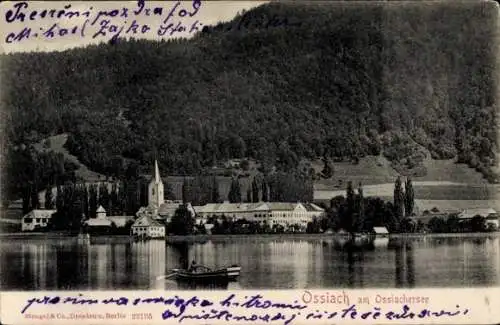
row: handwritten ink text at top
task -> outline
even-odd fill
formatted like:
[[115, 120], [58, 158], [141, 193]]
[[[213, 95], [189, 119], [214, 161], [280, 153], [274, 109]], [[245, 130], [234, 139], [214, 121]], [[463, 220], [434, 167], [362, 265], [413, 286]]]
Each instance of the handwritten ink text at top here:
[[[89, 36], [93, 39], [105, 38], [113, 42], [121, 37], [141, 35], [145, 35], [154, 32], [156, 37], [171, 37], [181, 33], [194, 34], [202, 29], [203, 23], [193, 18], [199, 13], [202, 7], [202, 0], [169, 2], [163, 7], [157, 6], [149, 7], [144, 0], [139, 0], [134, 7], [121, 7], [99, 11], [92, 6], [83, 10], [77, 10], [70, 4], [66, 5], [61, 9], [46, 9], [40, 10], [35, 7], [31, 8], [29, 2], [16, 2], [5, 14], [6, 23], [22, 22], [26, 25], [16, 32], [12, 31], [8, 33], [5, 39], [6, 43], [20, 42], [26, 40], [38, 38], [49, 40], [73, 35], [83, 38]], [[46, 21], [49, 25], [35, 28], [29, 24], [36, 19], [40, 22]], [[143, 24], [133, 17], [149, 16], [152, 17]], [[74, 21], [74, 26], [67, 25]], [[159, 28], [153, 25], [159, 23]]]

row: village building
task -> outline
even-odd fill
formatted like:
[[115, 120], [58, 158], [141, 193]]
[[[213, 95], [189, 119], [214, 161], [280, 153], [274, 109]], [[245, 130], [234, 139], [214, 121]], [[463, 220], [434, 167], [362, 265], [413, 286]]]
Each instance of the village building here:
[[458, 214], [458, 218], [461, 220], [470, 220], [476, 216], [480, 216], [486, 219], [485, 220], [486, 225], [492, 225], [498, 229], [499, 227], [499, 216], [498, 212], [491, 208], [472, 208], [470, 209], [466, 209], [464, 210]]
[[36, 209], [31, 211], [27, 214], [23, 216], [21, 226], [21, 231], [35, 231], [42, 230], [46, 229], [50, 220], [57, 211], [55, 210], [48, 210]]
[[250, 221], [258, 222], [261, 224], [266, 223], [271, 226], [280, 225], [286, 228], [293, 225], [299, 225], [304, 231], [309, 222], [313, 221], [314, 218], [319, 219], [325, 215], [324, 209], [312, 203], [306, 203], [270, 202], [248, 203], [211, 203], [201, 206], [194, 206], [197, 218], [197, 223], [202, 224], [207, 223], [211, 217], [219, 219], [223, 217], [229, 218], [234, 221], [243, 219]]
[[142, 238], [149, 238], [147, 239], [156, 238], [165, 238], [165, 225], [158, 221], [152, 218], [151, 216], [145, 215], [136, 220], [132, 226], [131, 229], [130, 235], [135, 237]]
[[84, 226], [88, 232], [110, 232], [114, 228], [126, 228], [127, 224], [131, 224], [135, 218], [132, 216], [107, 216], [106, 210], [101, 206], [99, 206], [96, 211], [96, 218], [90, 218], [84, 221]]
[[388, 236], [389, 234], [389, 233], [388, 229], [384, 226], [380, 227], [373, 227], [373, 234], [377, 235], [378, 236]]

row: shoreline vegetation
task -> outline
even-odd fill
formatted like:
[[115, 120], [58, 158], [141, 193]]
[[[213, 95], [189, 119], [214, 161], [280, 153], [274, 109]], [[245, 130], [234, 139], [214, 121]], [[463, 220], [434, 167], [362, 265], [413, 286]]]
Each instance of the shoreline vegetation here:
[[[252, 236], [240, 234], [216, 234], [208, 235], [204, 234], [188, 235], [174, 235], [159, 239], [152, 240], [163, 240], [167, 243], [190, 242], [196, 243], [205, 242], [210, 240], [219, 241], [223, 240], [227, 241], [244, 239], [245, 240], [265, 239], [272, 240], [287, 239], [298, 240], [321, 239], [327, 239], [346, 238], [347, 235], [341, 234], [330, 234], [322, 233], [318, 234], [296, 233], [290, 233], [286, 234], [257, 234]], [[471, 232], [469, 233], [408, 233], [381, 235], [371, 235], [375, 238], [397, 239], [416, 238], [469, 238], [500, 237], [500, 232]], [[0, 240], [7, 239], [77, 239], [78, 235], [67, 233], [24, 233], [20, 232], [18, 233], [6, 233], [0, 234]], [[124, 235], [91, 235], [91, 238], [105, 241], [110, 240], [114, 241], [118, 240], [129, 241], [135, 241], [132, 237]]]

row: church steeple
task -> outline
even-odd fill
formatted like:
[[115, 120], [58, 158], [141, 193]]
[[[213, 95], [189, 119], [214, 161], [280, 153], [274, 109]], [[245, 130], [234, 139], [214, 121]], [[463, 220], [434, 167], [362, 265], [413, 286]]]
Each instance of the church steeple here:
[[154, 178], [155, 183], [159, 183], [161, 180], [159, 170], [158, 164], [156, 159], [155, 161], [155, 165]]
[[164, 186], [160, 174], [157, 160], [155, 160], [154, 167], [154, 174], [149, 184], [148, 189], [148, 206], [153, 207], [159, 208], [164, 202]]

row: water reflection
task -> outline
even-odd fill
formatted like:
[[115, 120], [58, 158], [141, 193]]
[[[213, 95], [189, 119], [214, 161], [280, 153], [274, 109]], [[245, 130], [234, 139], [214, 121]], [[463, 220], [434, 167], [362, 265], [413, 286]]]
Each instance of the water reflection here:
[[80, 243], [75, 239], [45, 240], [0, 239], [0, 290], [48, 290], [143, 289], [198, 289], [201, 285], [183, 284], [167, 279], [159, 281], [158, 277], [169, 273], [172, 268], [186, 268], [192, 260], [212, 268], [220, 268], [235, 264], [242, 266], [241, 275], [237, 283], [221, 284], [208, 284], [205, 289], [249, 288], [363, 288], [384, 287], [411, 288], [415, 287], [498, 286], [500, 282], [500, 238], [494, 236], [475, 238], [458, 237], [440, 238], [374, 238], [352, 242], [336, 239], [275, 239], [264, 237], [251, 237], [244, 239], [216, 240], [193, 244], [181, 243], [170, 245], [160, 240], [144, 242], [132, 242], [126, 239], [99, 238]]

